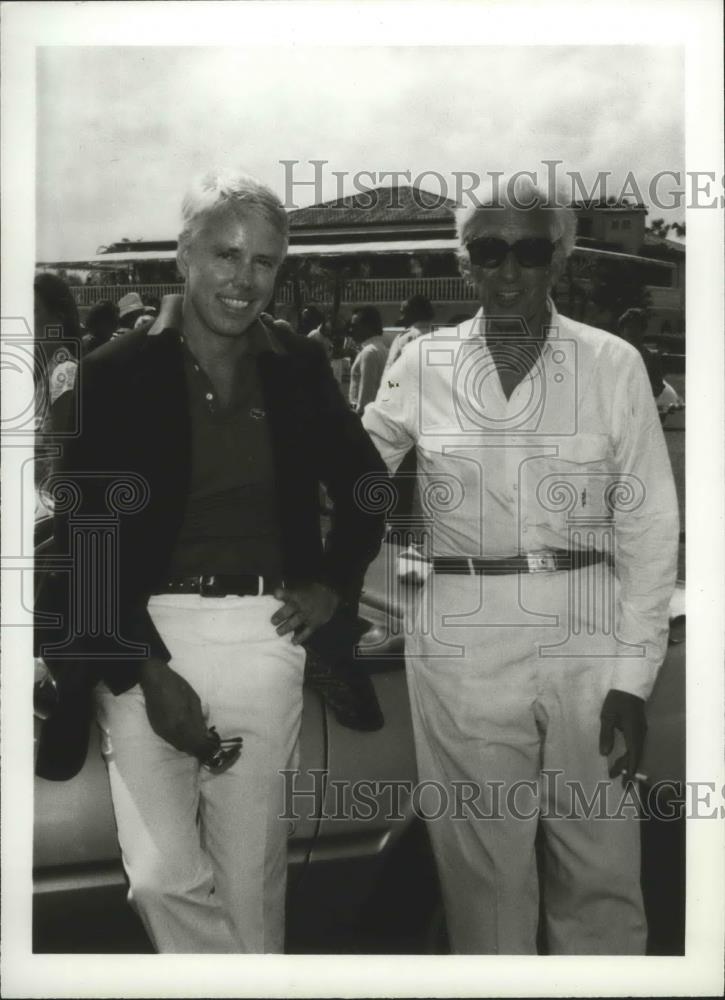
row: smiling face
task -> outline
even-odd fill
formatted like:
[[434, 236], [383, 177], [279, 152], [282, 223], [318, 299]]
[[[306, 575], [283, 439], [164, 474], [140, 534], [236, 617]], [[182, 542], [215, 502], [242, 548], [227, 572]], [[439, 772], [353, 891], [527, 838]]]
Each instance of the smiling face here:
[[[530, 336], [538, 338], [547, 315], [547, 297], [553, 278], [552, 266], [522, 267], [510, 251], [498, 267], [489, 268], [470, 264], [470, 272], [486, 317], [495, 330], [496, 320], [505, 321], [501, 325], [512, 328], [512, 321], [523, 320], [525, 332]], [[512, 245], [519, 240], [535, 238], [550, 238], [549, 223], [546, 213], [542, 209], [517, 210], [507, 206], [503, 208], [483, 208], [475, 216], [471, 230], [466, 237], [467, 242], [483, 236], [501, 239]]]
[[285, 244], [282, 236], [263, 215], [253, 211], [240, 212], [224, 207], [208, 215], [191, 241], [179, 251], [178, 266], [186, 280], [184, 304], [184, 330], [191, 341], [207, 341], [211, 338], [239, 338], [259, 316], [271, 298], [277, 273], [285, 254]]

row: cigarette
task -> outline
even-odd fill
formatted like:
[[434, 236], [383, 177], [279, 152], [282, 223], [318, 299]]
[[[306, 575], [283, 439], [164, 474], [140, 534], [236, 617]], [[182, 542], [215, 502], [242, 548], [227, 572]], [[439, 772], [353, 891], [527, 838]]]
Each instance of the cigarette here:
[[[641, 772], [635, 772], [633, 779], [639, 781], [646, 782], [649, 780], [649, 776]], [[628, 775], [628, 771], [624, 768], [621, 773], [626, 776]]]

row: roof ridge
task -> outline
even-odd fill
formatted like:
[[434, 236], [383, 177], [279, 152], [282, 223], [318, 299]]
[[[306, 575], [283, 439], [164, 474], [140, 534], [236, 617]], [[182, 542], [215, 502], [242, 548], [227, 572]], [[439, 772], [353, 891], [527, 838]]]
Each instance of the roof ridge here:
[[[432, 199], [434, 204], [417, 206], [426, 209], [446, 207], [452, 209], [456, 207], [456, 202], [452, 199], [412, 184], [385, 184], [370, 188], [337, 198], [324, 201], [301, 207], [292, 211], [290, 217], [300, 211], [308, 211], [313, 209], [352, 208], [360, 207], [356, 202], [360, 199], [383, 193], [392, 196], [393, 191], [402, 192], [414, 192]], [[395, 207], [391, 205], [386, 207]]]

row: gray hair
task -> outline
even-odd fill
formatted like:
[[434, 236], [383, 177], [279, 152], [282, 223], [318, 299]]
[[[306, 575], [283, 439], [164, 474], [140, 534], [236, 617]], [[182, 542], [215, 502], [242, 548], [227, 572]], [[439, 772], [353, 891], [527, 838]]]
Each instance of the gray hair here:
[[286, 249], [288, 243], [289, 229], [288, 216], [281, 201], [271, 189], [248, 174], [227, 170], [208, 172], [194, 182], [184, 197], [182, 203], [182, 229], [178, 238], [178, 250], [183, 249], [189, 245], [209, 215], [225, 207], [241, 212], [252, 212], [263, 216], [284, 239]]
[[487, 176], [482, 197], [478, 192], [470, 204], [456, 209], [456, 225], [459, 242], [458, 259], [462, 275], [469, 276], [471, 265], [466, 244], [475, 231], [477, 215], [483, 210], [491, 208], [502, 209], [506, 207], [521, 211], [528, 211], [538, 208], [544, 211], [548, 220], [550, 237], [555, 246], [551, 264], [555, 281], [562, 273], [565, 263], [575, 247], [577, 223], [576, 215], [569, 200], [561, 191], [557, 191], [552, 201], [548, 192], [537, 184], [535, 178], [524, 172], [505, 177]]

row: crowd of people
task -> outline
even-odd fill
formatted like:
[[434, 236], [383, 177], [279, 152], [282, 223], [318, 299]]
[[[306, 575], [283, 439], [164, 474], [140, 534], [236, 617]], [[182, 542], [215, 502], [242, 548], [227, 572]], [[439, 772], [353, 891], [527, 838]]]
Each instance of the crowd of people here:
[[[275, 192], [246, 175], [209, 174], [184, 199], [178, 257], [185, 291], [164, 301], [149, 329], [143, 301], [133, 291], [87, 316], [82, 378], [74, 380], [83, 425], [63, 446], [58, 472], [76, 483], [87, 533], [114, 497], [107, 477], [126, 476], [143, 498], [119, 520], [115, 546], [97, 546], [93, 580], [114, 580], [113, 594], [84, 586], [87, 564], [42, 579], [35, 650], [59, 676], [71, 674], [80, 705], [95, 704], [131, 900], [158, 952], [277, 952], [283, 950], [287, 828], [281, 820], [282, 771], [297, 764], [305, 655], [350, 667], [357, 637], [357, 604], [366, 571], [382, 545], [385, 511], [369, 498], [413, 456], [419, 512], [427, 524], [420, 547], [404, 554], [409, 593], [405, 656], [419, 778], [445, 791], [451, 808], [429, 824], [454, 953], [535, 954], [541, 912], [551, 954], [644, 954], [646, 942], [637, 815], [616, 810], [623, 788], [636, 779], [646, 731], [645, 705], [664, 657], [677, 560], [678, 513], [668, 455], [653, 398], [656, 389], [637, 345], [559, 314], [550, 294], [575, 245], [576, 215], [523, 177], [458, 213], [460, 267], [479, 299], [478, 312], [443, 339], [431, 332], [435, 311], [420, 295], [403, 303], [400, 334], [388, 350], [379, 311], [371, 304], [356, 308], [342, 338], [319, 308], [303, 310], [297, 331], [266, 313], [289, 242], [288, 216]], [[81, 334], [74, 306], [46, 279], [38, 280], [38, 324]], [[40, 740], [43, 759], [58, 762], [68, 746], [51, 727]], [[66, 509], [56, 514], [55, 545], [63, 552], [72, 526]], [[343, 396], [332, 366], [350, 360], [349, 399]], [[322, 539], [319, 492], [331, 498], [331, 524]], [[570, 793], [603, 811], [573, 812]], [[102, 636], [93, 626], [103, 613], [116, 615]], [[58, 622], [74, 623], [60, 638]], [[72, 725], [89, 726], [78, 711]]]
[[[380, 312], [374, 305], [361, 305], [355, 308], [350, 319], [333, 318], [321, 307], [312, 302], [301, 309], [296, 333], [318, 344], [330, 362], [336, 377], [355, 412], [362, 415], [367, 405], [375, 399], [384, 374], [398, 359], [408, 343], [432, 331], [436, 319], [434, 306], [425, 295], [415, 294], [401, 304], [396, 326], [400, 330], [390, 338], [385, 336]], [[70, 288], [62, 278], [43, 271], [35, 277], [35, 326], [39, 340], [44, 327], [59, 327], [67, 338], [79, 338], [81, 357], [108, 341], [134, 330], [144, 331], [151, 328], [158, 314], [160, 304], [158, 298], [129, 291], [116, 304], [107, 299], [99, 300], [90, 308], [82, 321]], [[635, 347], [643, 359], [655, 399], [662, 403], [661, 415], [683, 403], [665, 380], [659, 353], [651, 344], [645, 344], [647, 312], [640, 308], [628, 308], [618, 320], [616, 334]], [[62, 361], [54, 363], [51, 351], [43, 364], [49, 378], [48, 387], [51, 404], [74, 386], [77, 361], [64, 356]], [[286, 320], [263, 313], [276, 328], [295, 332], [295, 327]]]

